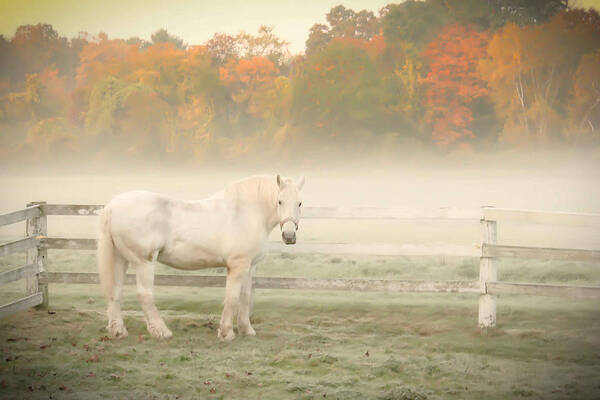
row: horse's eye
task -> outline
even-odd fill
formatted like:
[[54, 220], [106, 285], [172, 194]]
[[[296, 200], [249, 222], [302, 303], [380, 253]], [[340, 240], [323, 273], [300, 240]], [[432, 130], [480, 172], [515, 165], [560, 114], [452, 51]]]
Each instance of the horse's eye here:
[[279, 199], [278, 204], [281, 205], [282, 203], [281, 199], [280, 201]]
[[298, 206], [301, 207], [302, 203], [301, 201]]

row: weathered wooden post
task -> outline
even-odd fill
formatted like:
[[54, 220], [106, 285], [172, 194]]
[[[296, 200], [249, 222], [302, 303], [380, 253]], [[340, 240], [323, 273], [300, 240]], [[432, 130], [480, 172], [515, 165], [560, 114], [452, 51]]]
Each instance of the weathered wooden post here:
[[[41, 292], [43, 296], [43, 303], [38, 306], [41, 308], [48, 308], [48, 285], [39, 283], [39, 275], [46, 270], [47, 250], [41, 247], [39, 241], [37, 246], [28, 250], [27, 253], [27, 264], [32, 264], [37, 266], [37, 273], [26, 278], [26, 291], [28, 295]], [[47, 235], [47, 217], [42, 213], [37, 217], [31, 217], [26, 220], [26, 235], [38, 237]], [[47, 202], [32, 202], [27, 204], [27, 207], [44, 204]]]
[[481, 246], [480, 269], [480, 279], [481, 293], [479, 299], [479, 314], [478, 321], [479, 327], [483, 330], [496, 327], [496, 300], [495, 296], [489, 294], [487, 290], [487, 282], [497, 282], [497, 270], [494, 259], [491, 257], [484, 256], [484, 248], [485, 244], [497, 244], [497, 225], [496, 221], [486, 220], [484, 212], [481, 222]]

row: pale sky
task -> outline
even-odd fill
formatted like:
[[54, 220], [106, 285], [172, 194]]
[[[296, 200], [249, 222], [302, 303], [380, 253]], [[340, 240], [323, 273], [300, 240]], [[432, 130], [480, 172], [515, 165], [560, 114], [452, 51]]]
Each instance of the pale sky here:
[[110, 38], [128, 38], [134, 35], [149, 40], [151, 33], [161, 28], [165, 28], [171, 33], [182, 38], [189, 44], [200, 44], [208, 40], [216, 32], [235, 34], [242, 30], [255, 34], [261, 24], [273, 26], [276, 34], [290, 43], [290, 52], [295, 53], [303, 51], [310, 27], [315, 23], [325, 23], [325, 15], [333, 6], [341, 4], [356, 11], [364, 9], [372, 10], [377, 16], [380, 8], [395, 1], [391, 0], [259, 0], [252, 1], [232, 0], [213, 1], [200, 0], [8, 0], [0, 0], [0, 34], [12, 37], [17, 27], [24, 24], [49, 23], [62, 35], [73, 38], [81, 31], [85, 31], [95, 36], [100, 32], [106, 32]]
[[[333, 6], [341, 4], [356, 11], [367, 9], [378, 15], [378, 11], [387, 4], [401, 2], [401, 0], [258, 0], [251, 1], [235, 0], [210, 1], [206, 0], [0, 0], [0, 34], [9, 37], [13, 36], [16, 28], [22, 24], [50, 23], [62, 35], [69, 37], [76, 37], [80, 31], [85, 31], [94, 36], [101, 32], [106, 32], [110, 38], [128, 38], [134, 35], [149, 41], [151, 33], [161, 28], [165, 28], [171, 33], [182, 38], [189, 44], [200, 44], [208, 40], [216, 32], [236, 34], [243, 30], [255, 34], [261, 24], [273, 26], [276, 34], [290, 43], [290, 52], [295, 53], [303, 51], [310, 27], [315, 23], [325, 23], [325, 15]], [[575, 0], [578, 6], [593, 7], [600, 10], [600, 0]]]

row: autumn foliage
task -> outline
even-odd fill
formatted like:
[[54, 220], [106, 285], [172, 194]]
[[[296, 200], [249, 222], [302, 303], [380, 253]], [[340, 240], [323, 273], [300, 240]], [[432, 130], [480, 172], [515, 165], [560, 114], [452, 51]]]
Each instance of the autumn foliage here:
[[430, 42], [423, 53], [423, 57], [428, 61], [429, 73], [421, 81], [427, 88], [425, 93], [424, 100], [426, 110], [424, 118], [426, 124], [430, 126], [433, 140], [441, 146], [447, 147], [458, 143], [465, 144], [475, 138], [471, 125], [473, 118], [472, 102], [476, 99], [488, 95], [486, 83], [480, 76], [478, 69], [478, 62], [485, 56], [489, 37], [486, 32], [479, 32], [471, 26], [455, 25], [446, 26], [440, 33], [434, 41]]
[[389, 152], [406, 151], [408, 146], [431, 147], [443, 151], [550, 144], [597, 146], [600, 142], [600, 16], [595, 10], [566, 9], [561, 1], [546, 2], [543, 8], [529, 2], [501, 0], [482, 2], [408, 0], [382, 8], [378, 16], [369, 10], [355, 11], [336, 5], [326, 16], [327, 24], [316, 24], [309, 30], [304, 54], [290, 55], [286, 42], [275, 35], [273, 28], [262, 26], [256, 34], [242, 32], [236, 35], [217, 33], [205, 43], [189, 44], [163, 30], [152, 33], [151, 40], [110, 38], [102, 32], [96, 36], [83, 33], [73, 39], [64, 38], [48, 24], [19, 26], [13, 38], [0, 37], [0, 156], [9, 161], [35, 152], [40, 160], [62, 151], [86, 161], [116, 158], [154, 160], [181, 160], [242, 159], [280, 154], [307, 154], [342, 147], [363, 153], [368, 149], [384, 149]]

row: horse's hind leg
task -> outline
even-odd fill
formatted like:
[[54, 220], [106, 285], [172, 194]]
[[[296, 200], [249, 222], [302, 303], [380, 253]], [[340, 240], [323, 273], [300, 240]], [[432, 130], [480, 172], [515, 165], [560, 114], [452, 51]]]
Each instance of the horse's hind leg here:
[[120, 301], [128, 263], [121, 255], [115, 254], [114, 267], [114, 285], [112, 289], [112, 293], [108, 301], [108, 306], [107, 310], [108, 318], [108, 324], [107, 328], [110, 336], [119, 338], [120, 337], [126, 337], [128, 333], [122, 318]]
[[158, 339], [168, 338], [172, 337], [172, 333], [168, 328], [161, 317], [154, 303], [153, 296], [154, 270], [154, 262], [146, 261], [142, 261], [136, 264], [137, 297], [144, 314], [148, 330], [152, 336]]

